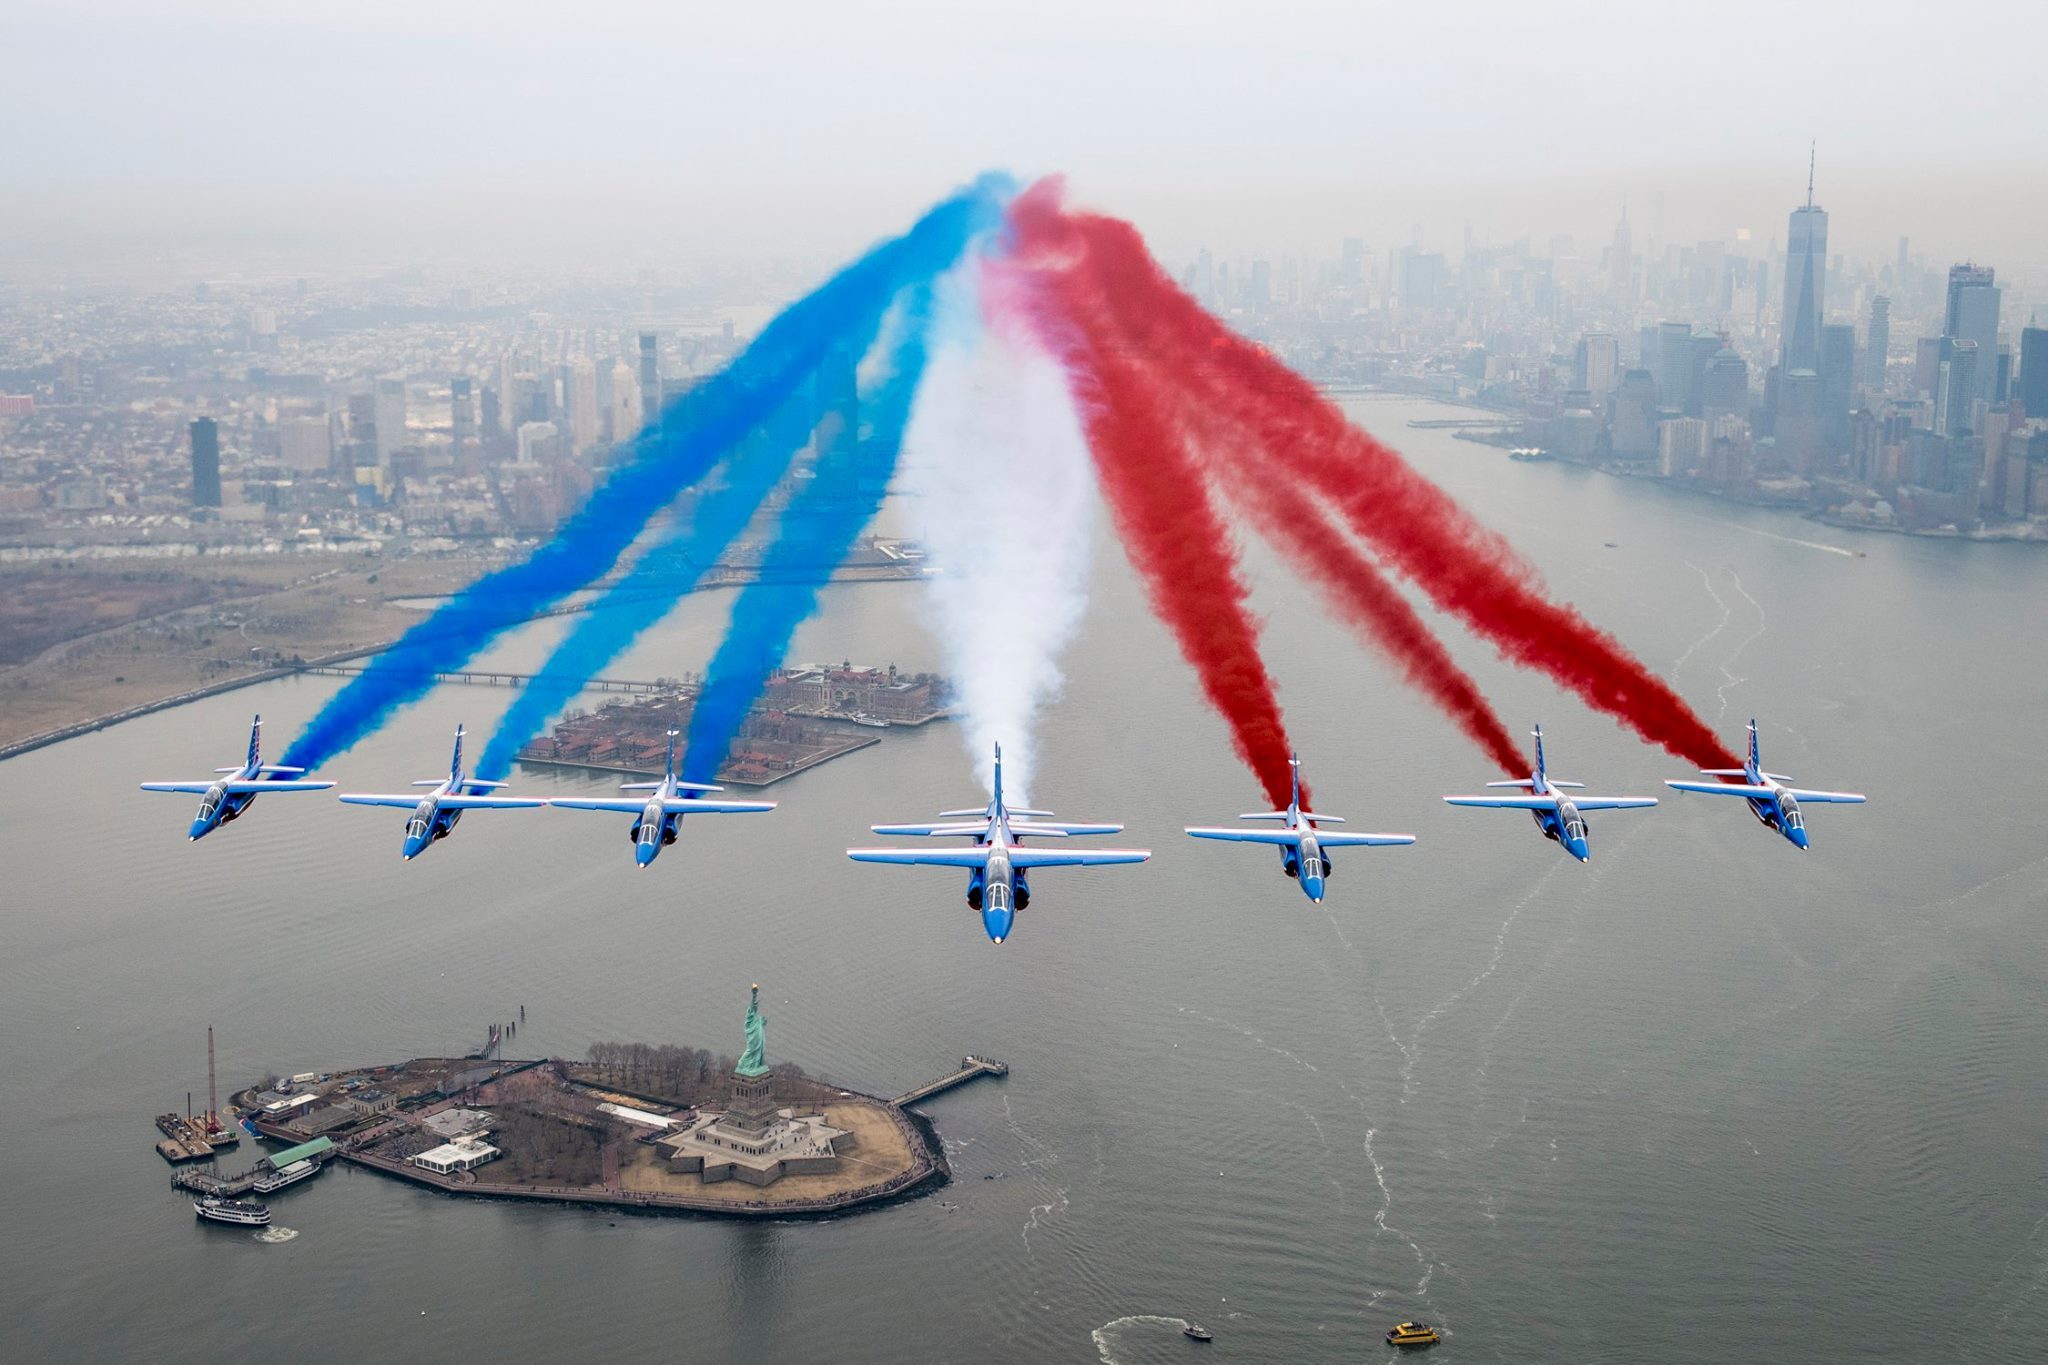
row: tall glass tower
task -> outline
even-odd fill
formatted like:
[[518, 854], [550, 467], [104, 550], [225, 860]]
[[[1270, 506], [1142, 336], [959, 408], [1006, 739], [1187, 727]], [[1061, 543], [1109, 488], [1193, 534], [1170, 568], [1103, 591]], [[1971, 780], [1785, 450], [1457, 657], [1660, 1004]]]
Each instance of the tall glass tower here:
[[1824, 305], [1828, 221], [1826, 212], [1813, 203], [1812, 165], [1810, 160], [1808, 201], [1793, 211], [1789, 219], [1780, 366], [1784, 374], [1802, 370], [1818, 372], [1820, 367], [1821, 321]]

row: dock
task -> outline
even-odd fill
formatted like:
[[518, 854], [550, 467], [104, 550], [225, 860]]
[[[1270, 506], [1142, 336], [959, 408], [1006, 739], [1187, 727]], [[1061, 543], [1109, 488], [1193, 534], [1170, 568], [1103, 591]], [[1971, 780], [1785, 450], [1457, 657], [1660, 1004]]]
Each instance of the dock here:
[[891, 1102], [895, 1107], [903, 1108], [926, 1100], [984, 1075], [995, 1076], [1007, 1075], [1009, 1068], [1006, 1063], [970, 1055], [961, 1059], [960, 1068], [956, 1071], [899, 1096]]

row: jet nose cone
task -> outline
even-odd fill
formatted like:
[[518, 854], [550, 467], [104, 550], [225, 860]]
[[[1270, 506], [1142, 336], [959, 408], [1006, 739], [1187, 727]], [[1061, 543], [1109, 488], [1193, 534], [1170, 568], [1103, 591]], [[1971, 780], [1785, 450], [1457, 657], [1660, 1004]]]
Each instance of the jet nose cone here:
[[658, 846], [651, 843], [636, 844], [635, 858], [638, 866], [644, 868], [650, 865], [656, 855]]
[[1588, 842], [1583, 839], [1574, 839], [1567, 842], [1566, 847], [1574, 858], [1582, 862], [1590, 862], [1590, 852]]
[[426, 840], [414, 837], [408, 837], [404, 842], [401, 854], [403, 860], [410, 860], [419, 854], [426, 845]]
[[1803, 828], [1790, 831], [1788, 836], [1793, 844], [1800, 849], [1805, 851], [1809, 846], [1809, 840], [1807, 832]]
[[189, 840], [196, 841], [207, 833], [211, 827], [206, 821], [195, 819], [189, 828], [188, 835]]
[[1009, 936], [1013, 921], [1013, 912], [1006, 910], [992, 910], [984, 913], [984, 922], [986, 931], [992, 943], [1000, 944]]

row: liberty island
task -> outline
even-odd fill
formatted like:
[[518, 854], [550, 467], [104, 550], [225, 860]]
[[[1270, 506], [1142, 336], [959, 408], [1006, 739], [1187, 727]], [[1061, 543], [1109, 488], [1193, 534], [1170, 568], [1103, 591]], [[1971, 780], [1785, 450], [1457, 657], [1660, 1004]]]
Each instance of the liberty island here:
[[[875, 1206], [942, 1186], [952, 1174], [931, 1121], [907, 1106], [977, 1076], [1006, 1074], [1003, 1064], [965, 1057], [960, 1070], [891, 1100], [851, 1091], [767, 1061], [766, 1020], [754, 985], [744, 1020], [744, 1053], [724, 1076], [693, 1080], [639, 1060], [656, 1049], [599, 1044], [589, 1061], [490, 1057], [426, 1058], [250, 1087], [235, 1095], [226, 1116], [252, 1134], [294, 1146], [323, 1141], [322, 1156], [450, 1194], [742, 1217], [826, 1215]], [[177, 1187], [211, 1193], [242, 1188], [262, 1172], [238, 1175], [194, 1165], [173, 1178]]]

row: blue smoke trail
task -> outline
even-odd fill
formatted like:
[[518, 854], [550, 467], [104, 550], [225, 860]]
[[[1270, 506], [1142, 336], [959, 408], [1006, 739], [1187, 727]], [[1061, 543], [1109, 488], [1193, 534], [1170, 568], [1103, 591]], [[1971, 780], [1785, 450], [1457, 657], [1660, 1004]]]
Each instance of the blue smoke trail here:
[[957, 261], [970, 240], [993, 226], [1014, 186], [1006, 177], [989, 175], [930, 209], [907, 233], [874, 248], [778, 315], [724, 371], [683, 396], [636, 442], [630, 459], [611, 473], [580, 511], [528, 559], [485, 576], [406, 633], [327, 703], [279, 762], [314, 769], [377, 729], [393, 711], [430, 691], [436, 672], [460, 667], [504, 632], [609, 570], [651, 517], [697, 480], [788, 400], [842, 338], [872, 329], [905, 286], [930, 278]]
[[821, 416], [822, 398], [816, 391], [827, 375], [820, 372], [800, 398], [792, 402], [721, 467], [727, 478], [724, 486], [704, 492], [694, 509], [659, 543], [643, 553], [626, 575], [599, 597], [554, 650], [501, 718], [477, 765], [479, 778], [503, 781], [521, 748], [582, 692], [587, 682], [676, 606], [677, 597], [687, 594], [752, 520]]
[[782, 664], [796, 628], [816, 612], [821, 581], [844, 559], [854, 539], [879, 509], [895, 466], [915, 393], [926, 364], [933, 285], [926, 280], [910, 288], [897, 323], [899, 331], [864, 432], [848, 434], [818, 459], [812, 480], [783, 515], [777, 535], [760, 564], [759, 577], [735, 601], [727, 633], [711, 662], [692, 710], [683, 762], [685, 780], [711, 782], [770, 673]]

